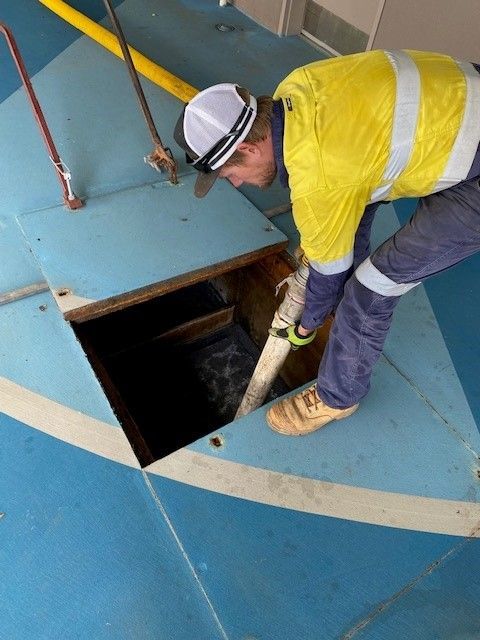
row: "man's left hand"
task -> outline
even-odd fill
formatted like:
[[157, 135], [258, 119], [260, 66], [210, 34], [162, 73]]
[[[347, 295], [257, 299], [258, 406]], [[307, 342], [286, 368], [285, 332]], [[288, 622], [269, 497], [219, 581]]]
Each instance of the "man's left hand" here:
[[269, 334], [276, 337], [284, 339], [289, 341], [293, 351], [312, 342], [316, 335], [316, 329], [306, 335], [301, 335], [299, 332], [299, 325], [294, 324], [284, 328], [277, 328], [271, 327], [269, 330]]

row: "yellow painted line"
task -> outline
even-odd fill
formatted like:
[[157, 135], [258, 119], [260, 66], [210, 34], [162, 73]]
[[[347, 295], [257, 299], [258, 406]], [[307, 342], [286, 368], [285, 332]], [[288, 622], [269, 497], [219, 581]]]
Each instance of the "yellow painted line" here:
[[0, 378], [0, 411], [24, 424], [67, 443], [97, 455], [130, 467], [139, 469], [140, 465], [121, 427], [111, 425], [72, 409], [31, 391], [5, 378]]
[[[39, 2], [62, 18], [67, 22], [97, 42], [119, 58], [123, 59], [121, 48], [115, 35], [94, 21], [61, 0], [39, 0]], [[135, 69], [141, 74], [182, 101], [187, 102], [197, 94], [198, 90], [155, 63], [129, 45], [130, 52]]]
[[476, 503], [409, 495], [323, 481], [269, 470], [226, 460], [187, 449], [181, 449], [146, 467], [144, 471], [217, 493], [269, 505], [317, 515], [334, 517], [352, 521], [416, 531], [476, 538], [480, 537], [480, 504]]

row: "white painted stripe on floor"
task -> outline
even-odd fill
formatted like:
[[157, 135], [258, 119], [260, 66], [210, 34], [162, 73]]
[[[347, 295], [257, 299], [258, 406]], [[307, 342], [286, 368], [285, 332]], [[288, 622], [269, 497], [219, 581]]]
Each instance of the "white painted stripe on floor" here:
[[182, 449], [146, 467], [146, 472], [226, 495], [293, 510], [378, 525], [418, 531], [459, 536], [480, 537], [480, 504], [475, 503], [413, 496], [332, 483], [263, 469], [225, 460], [186, 449]]
[[29, 426], [65, 442], [100, 456], [131, 467], [141, 468], [122, 429], [103, 422], [67, 407], [31, 391], [4, 378], [0, 378], [0, 411]]
[[[185, 449], [181, 449], [146, 467], [144, 471], [225, 495], [303, 512], [384, 526], [449, 535], [480, 537], [480, 503], [429, 498], [386, 492], [317, 480], [254, 467]], [[46, 398], [0, 376], [0, 411], [27, 425], [62, 441], [113, 461], [135, 468], [140, 466], [122, 429], [105, 423]]]
[[92, 303], [96, 302], [96, 300], [77, 296], [71, 293], [66, 290], [59, 290], [63, 293], [60, 295], [58, 291], [53, 291], [53, 294], [56, 301], [61, 312], [64, 314], [68, 312], [88, 305]]

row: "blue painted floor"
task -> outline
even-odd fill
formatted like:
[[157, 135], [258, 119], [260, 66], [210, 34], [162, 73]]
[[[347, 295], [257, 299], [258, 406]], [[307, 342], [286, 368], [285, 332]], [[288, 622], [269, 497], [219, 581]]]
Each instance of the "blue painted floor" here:
[[[407, 294], [401, 302], [369, 395], [354, 417], [302, 439], [288, 439], [267, 429], [264, 407], [220, 430], [222, 446], [212, 447], [209, 435], [142, 470], [65, 314], [252, 252], [288, 245], [289, 252], [299, 243], [290, 212], [268, 220], [260, 212], [288, 203], [288, 193], [278, 185], [267, 191], [219, 185], [205, 202], [192, 197], [193, 175], [180, 158], [180, 185], [176, 188], [142, 161], [152, 146], [123, 63], [34, 0], [0, 1], [0, 19], [13, 30], [62, 159], [71, 168], [73, 190], [85, 200], [85, 207], [72, 214], [61, 203], [61, 191], [7, 50], [1, 45], [0, 128], [4, 152], [0, 176], [1, 294], [33, 284], [43, 285], [41, 293], [0, 306], [0, 591], [1, 637], [10, 640], [110, 639], [121, 640], [349, 640], [472, 640], [480, 638], [480, 553], [478, 361], [480, 362], [478, 256]], [[115, 4], [130, 45], [196, 88], [223, 81], [239, 82], [257, 94], [270, 93], [289, 70], [325, 55], [298, 37], [276, 38], [231, 6], [223, 8], [214, 0], [128, 0]], [[163, 89], [144, 79], [143, 86], [162, 139], [177, 152], [170, 134], [183, 104]], [[374, 244], [378, 244], [409, 217], [415, 202], [406, 200], [382, 207], [374, 226]], [[70, 5], [108, 27], [100, 1], [73, 0]], [[158, 429], [181, 428], [182, 421], [168, 418], [159, 388]], [[231, 33], [216, 30], [218, 22], [235, 26]]]

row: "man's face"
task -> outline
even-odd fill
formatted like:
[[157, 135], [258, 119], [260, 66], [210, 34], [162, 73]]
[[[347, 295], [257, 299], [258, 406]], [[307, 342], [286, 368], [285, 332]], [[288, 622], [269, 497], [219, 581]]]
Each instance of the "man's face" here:
[[227, 179], [237, 188], [243, 184], [247, 184], [263, 188], [269, 187], [273, 183], [277, 172], [271, 140], [267, 140], [257, 143], [243, 143], [237, 148], [241, 155], [241, 164], [222, 167], [218, 177]]

